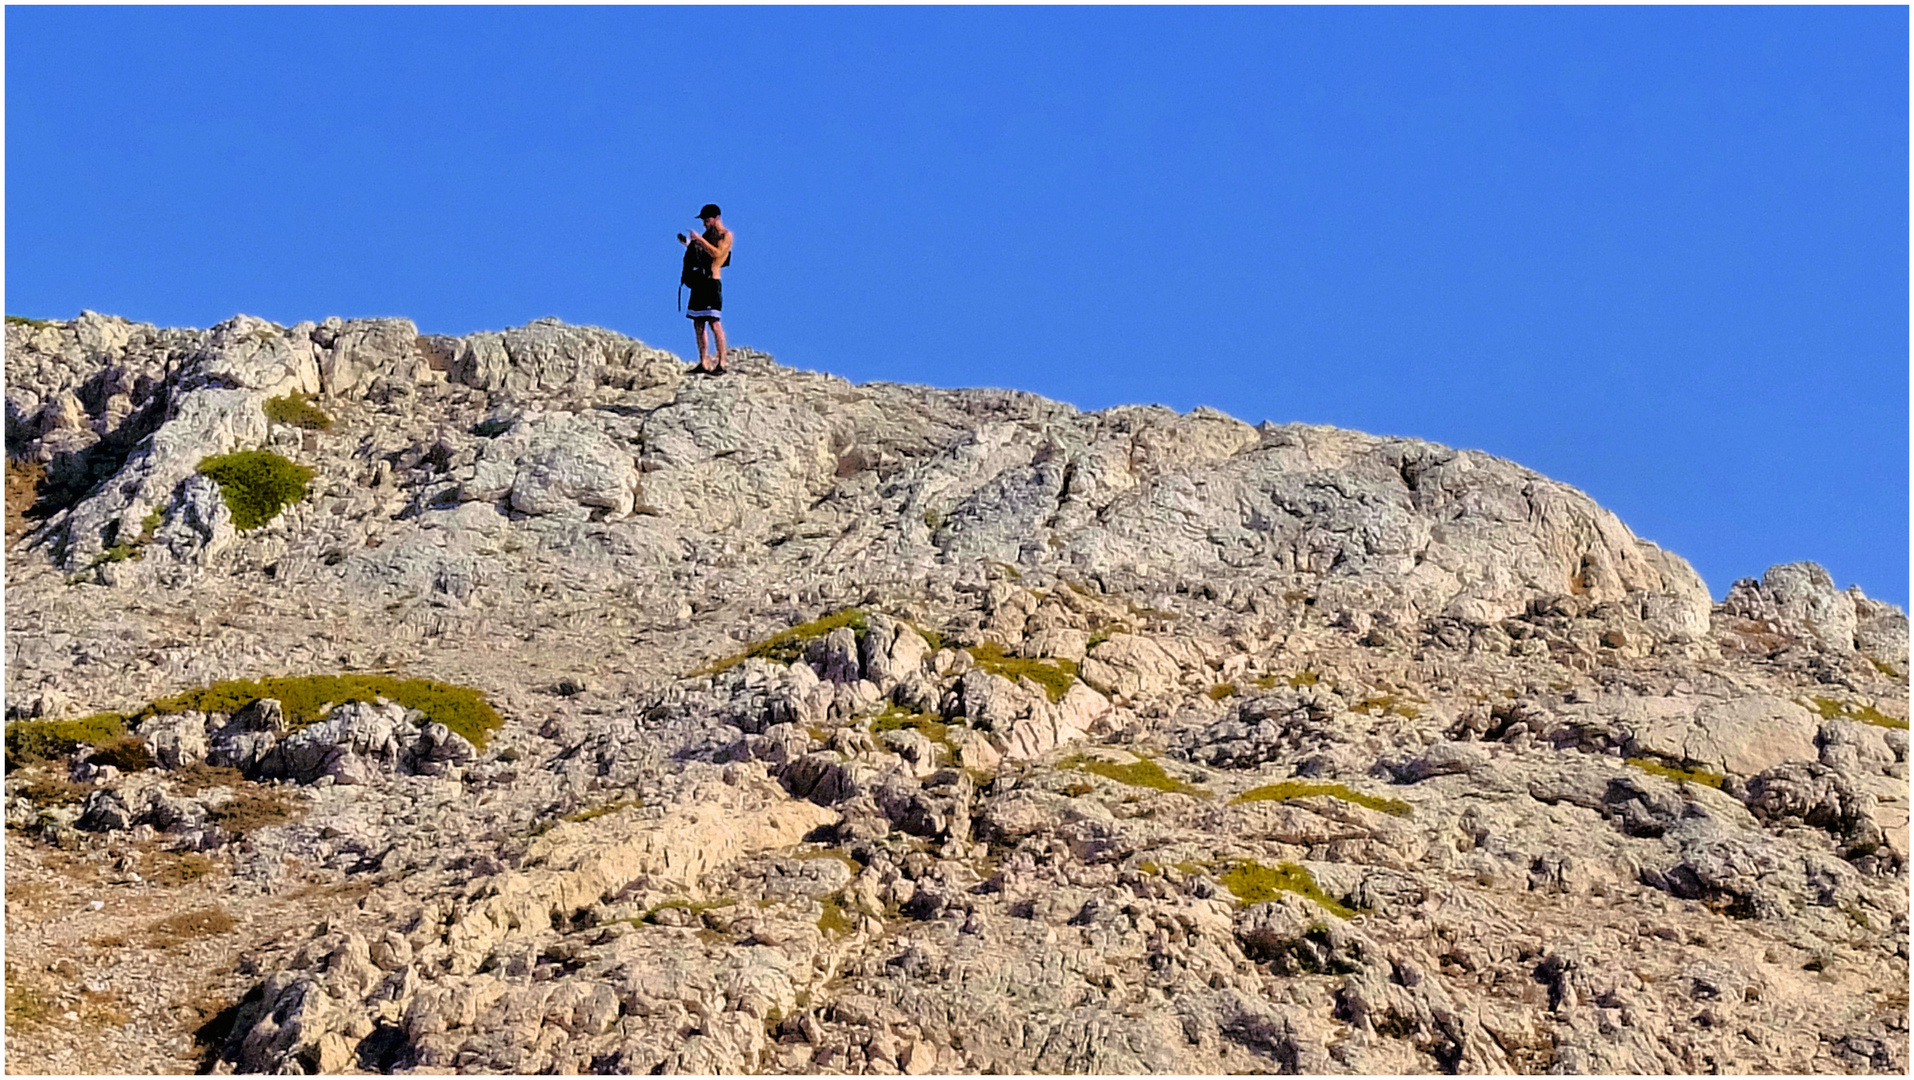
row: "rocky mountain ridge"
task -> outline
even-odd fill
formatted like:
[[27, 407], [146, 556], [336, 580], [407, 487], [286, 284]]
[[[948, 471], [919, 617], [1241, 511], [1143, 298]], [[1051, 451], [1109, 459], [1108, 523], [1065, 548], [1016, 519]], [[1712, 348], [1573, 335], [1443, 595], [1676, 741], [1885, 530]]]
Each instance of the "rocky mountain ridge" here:
[[[9, 469], [40, 467], [36, 505], [8, 537], [9, 991], [77, 1007], [9, 1028], [9, 1065], [71, 1068], [213, 1069], [951, 1072], [1904, 1071], [1906, 1066], [1907, 619], [1807, 563], [1775, 567], [1713, 604], [1694, 571], [1573, 489], [1487, 454], [1309, 425], [1249, 425], [1214, 411], [1127, 407], [1086, 414], [1027, 393], [847, 383], [740, 350], [735, 377], [690, 378], [679, 358], [609, 332], [550, 321], [458, 338], [423, 335], [402, 319], [276, 325], [242, 316], [208, 330], [165, 330], [89, 313], [69, 323], [6, 327]], [[502, 725], [470, 740], [401, 701], [335, 702], [319, 723], [291, 722], [277, 698], [143, 714], [148, 704], [221, 681], [360, 672], [474, 688], [496, 705]], [[198, 895], [235, 926], [167, 946], [97, 946], [104, 910], [43, 915], [12, 883], [44, 884], [50, 906], [65, 875], [132, 909]], [[264, 449], [311, 473], [306, 496], [244, 532], [206, 459]], [[132, 722], [131, 738], [15, 760], [15, 739], [106, 711]], [[125, 1025], [88, 1025], [85, 1002], [137, 988]], [[192, 855], [207, 881], [163, 885], [138, 868]], [[273, 401], [310, 400], [330, 426], [273, 422]], [[212, 996], [195, 1043], [169, 1000]], [[323, 914], [287, 925], [290, 895]]]

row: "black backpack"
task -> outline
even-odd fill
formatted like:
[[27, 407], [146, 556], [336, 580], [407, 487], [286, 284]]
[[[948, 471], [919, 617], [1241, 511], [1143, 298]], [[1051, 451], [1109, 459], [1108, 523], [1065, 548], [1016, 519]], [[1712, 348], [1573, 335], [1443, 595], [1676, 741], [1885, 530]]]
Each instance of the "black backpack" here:
[[[705, 259], [702, 250], [687, 242], [682, 263], [678, 304], [679, 310], [683, 309], [683, 288], [690, 287], [694, 288], [710, 278]], [[730, 266], [732, 253], [728, 252], [721, 268]]]

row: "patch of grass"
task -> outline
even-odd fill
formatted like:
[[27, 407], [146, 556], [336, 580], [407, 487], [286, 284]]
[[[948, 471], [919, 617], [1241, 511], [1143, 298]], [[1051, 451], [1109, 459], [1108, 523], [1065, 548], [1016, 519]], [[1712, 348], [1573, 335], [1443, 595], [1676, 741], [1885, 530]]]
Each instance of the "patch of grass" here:
[[1353, 707], [1354, 711], [1369, 713], [1378, 716], [1393, 715], [1412, 720], [1417, 719], [1420, 715], [1417, 709], [1393, 694], [1384, 694], [1362, 700]]
[[906, 708], [893, 704], [871, 722], [870, 733], [874, 736], [890, 731], [908, 729], [919, 731], [931, 741], [943, 747], [949, 753], [951, 761], [956, 759], [957, 750], [948, 737], [950, 724], [937, 714], [925, 713], [916, 713]]
[[760, 658], [788, 665], [800, 659], [809, 643], [841, 627], [850, 627], [861, 641], [867, 632], [868, 626], [866, 615], [861, 609], [849, 608], [789, 628], [754, 644], [742, 652], [722, 658], [687, 674], [687, 679], [718, 674], [750, 658]]
[[946, 639], [942, 634], [925, 628], [914, 621], [906, 620], [900, 620], [924, 639], [930, 650], [934, 652], [945, 647]]
[[1810, 707], [1825, 719], [1843, 719], [1891, 729], [1909, 730], [1909, 720], [1886, 716], [1872, 706], [1858, 706], [1823, 697], [1813, 698]]
[[820, 859], [832, 859], [842, 862], [851, 872], [854, 877], [863, 870], [864, 866], [844, 850], [837, 848], [827, 848], [794, 854], [792, 858], [802, 861], [808, 861]]
[[289, 729], [296, 730], [320, 719], [328, 705], [336, 706], [350, 701], [373, 702], [380, 698], [423, 712], [427, 721], [441, 723], [482, 750], [490, 732], [502, 725], [502, 719], [479, 690], [422, 679], [405, 679], [380, 674], [352, 674], [273, 677], [257, 680], [228, 680], [152, 702], [132, 719], [136, 722], [153, 715], [191, 711], [232, 714], [265, 697], [280, 701]]
[[9, 964], [5, 979], [6, 1000], [5, 1011], [5, 1027], [11, 1031], [23, 1030], [38, 1025], [54, 1015], [54, 1002], [36, 988], [16, 982]]
[[944, 514], [934, 508], [926, 510], [923, 516], [924, 523], [929, 530], [934, 533], [942, 529], [946, 519]]
[[1717, 773], [1673, 767], [1647, 758], [1633, 757], [1625, 759], [1627, 764], [1650, 774], [1679, 782], [1693, 783], [1720, 790], [1725, 782], [1725, 776]]
[[632, 797], [581, 810], [564, 816], [561, 820], [576, 823], [588, 821], [615, 813], [626, 808], [643, 806], [643, 799], [636, 797]]
[[1293, 688], [1317, 685], [1320, 681], [1320, 675], [1312, 669], [1305, 669], [1291, 677], [1288, 681], [1288, 685]]
[[1231, 800], [1232, 804], [1262, 801], [1285, 801], [1301, 798], [1321, 796], [1330, 797], [1396, 816], [1408, 816], [1411, 812], [1410, 805], [1400, 800], [1364, 794], [1353, 790], [1343, 784], [1327, 783], [1315, 783], [1297, 780], [1288, 780], [1258, 787], [1242, 794]]
[[1037, 660], [1007, 657], [1003, 654], [1001, 646], [994, 643], [985, 643], [965, 649], [982, 670], [1005, 677], [1014, 682], [1026, 676], [1041, 685], [1052, 703], [1059, 702], [1078, 678], [1079, 667], [1076, 662], [1064, 659], [1045, 659]]
[[1896, 668], [1892, 665], [1870, 657], [1867, 662], [1879, 673], [1890, 678], [1905, 682], [1908, 678], [1908, 672]]
[[149, 937], [156, 947], [165, 948], [201, 938], [229, 933], [238, 926], [237, 920], [222, 908], [214, 907], [179, 913], [160, 920], [149, 927]]
[[1238, 688], [1232, 683], [1219, 683], [1212, 686], [1207, 692], [1208, 698], [1213, 701], [1220, 701], [1236, 694]]
[[1237, 863], [1219, 877], [1219, 881], [1235, 895], [1241, 903], [1251, 905], [1275, 900], [1281, 893], [1292, 893], [1306, 897], [1341, 918], [1348, 919], [1357, 914], [1354, 910], [1338, 902], [1324, 893], [1308, 870], [1297, 863], [1285, 862], [1273, 868], [1248, 860]]
[[1097, 629], [1087, 638], [1086, 652], [1107, 641], [1112, 637], [1114, 633], [1119, 631], [1111, 626], [1104, 626]]
[[60, 325], [62, 324], [53, 321], [43, 320], [14, 315], [5, 315], [5, 322], [9, 325], [19, 325], [37, 329]]
[[5, 725], [6, 770], [10, 771], [23, 765], [63, 758], [83, 746], [94, 747], [106, 745], [127, 735], [127, 718], [118, 713], [101, 712], [76, 720], [44, 721], [18, 721]]
[[1074, 755], [1059, 763], [1058, 768], [1084, 771], [1131, 786], [1183, 794], [1201, 798], [1210, 798], [1214, 795], [1206, 789], [1188, 784], [1169, 775], [1154, 761], [1146, 757], [1140, 757], [1132, 763], [1122, 764]]
[[286, 507], [305, 498], [314, 471], [269, 451], [242, 451], [201, 460], [197, 471], [214, 479], [219, 485], [224, 499], [232, 513], [235, 528], [244, 531], [266, 525]]
[[855, 911], [845, 905], [836, 894], [820, 899], [822, 911], [817, 921], [818, 928], [828, 935], [841, 936], [854, 932], [860, 921]]
[[333, 422], [331, 417], [311, 404], [305, 394], [291, 394], [285, 396], [268, 399], [263, 406], [264, 413], [270, 421], [306, 430], [321, 431], [329, 429]]

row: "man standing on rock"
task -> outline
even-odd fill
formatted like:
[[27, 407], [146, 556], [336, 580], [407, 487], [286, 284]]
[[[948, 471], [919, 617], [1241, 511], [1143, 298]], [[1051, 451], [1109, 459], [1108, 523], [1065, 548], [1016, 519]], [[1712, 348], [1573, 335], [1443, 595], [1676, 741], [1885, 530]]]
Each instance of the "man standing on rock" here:
[[[726, 346], [721, 320], [722, 299], [721, 270], [729, 262], [734, 234], [723, 225], [717, 204], [707, 204], [698, 212], [705, 232], [684, 237], [691, 266], [687, 281], [691, 289], [686, 315], [693, 320], [699, 359], [692, 371], [707, 374], [723, 374], [727, 369], [725, 364]], [[715, 355], [707, 356], [707, 326], [715, 343]]]

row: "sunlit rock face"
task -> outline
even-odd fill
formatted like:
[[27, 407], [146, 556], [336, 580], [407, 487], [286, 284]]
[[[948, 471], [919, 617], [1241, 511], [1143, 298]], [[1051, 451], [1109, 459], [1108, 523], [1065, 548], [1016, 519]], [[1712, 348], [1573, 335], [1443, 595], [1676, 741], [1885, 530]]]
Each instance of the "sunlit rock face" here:
[[[9, 1022], [9, 1067], [60, 1071], [971, 1072], [1906, 1071], [1907, 635], [1905, 614], [1798, 562], [1740, 582], [1715, 606], [1695, 572], [1576, 490], [1496, 457], [1413, 440], [1138, 405], [1088, 413], [1026, 393], [849, 383], [742, 348], [719, 378], [613, 332], [549, 321], [451, 339], [390, 319], [164, 330], [90, 313], [69, 323], [7, 325], [9, 998], [129, 1010], [139, 1025]], [[192, 995], [216, 1015], [187, 1061], [133, 1037]], [[204, 471], [207, 458], [264, 452], [284, 460], [244, 492]], [[102, 908], [27, 907], [92, 865]], [[116, 911], [194, 918], [92, 949]], [[388, 689], [322, 702], [277, 679], [300, 675]]]

